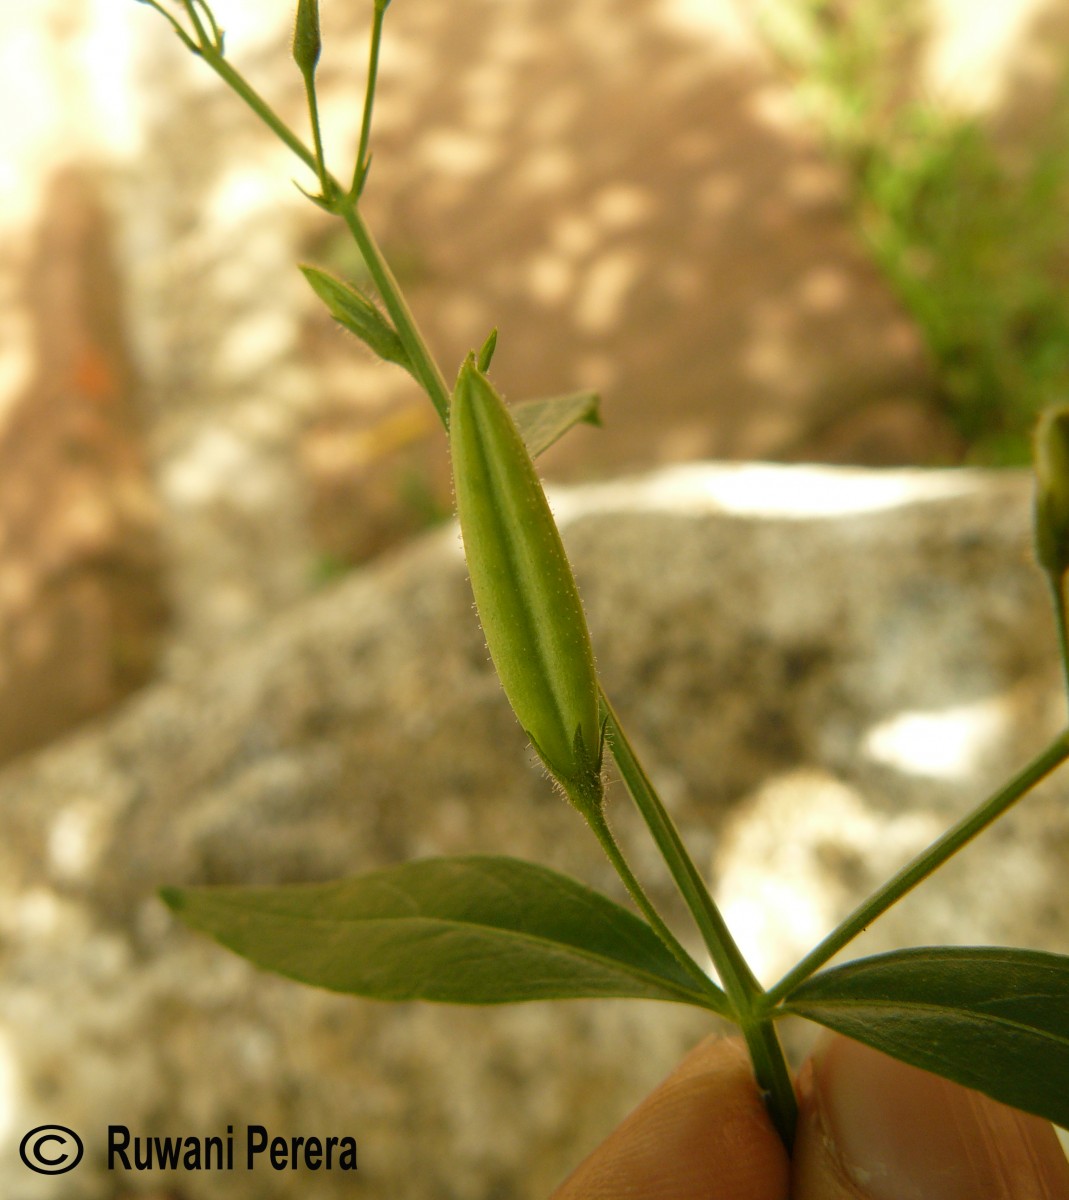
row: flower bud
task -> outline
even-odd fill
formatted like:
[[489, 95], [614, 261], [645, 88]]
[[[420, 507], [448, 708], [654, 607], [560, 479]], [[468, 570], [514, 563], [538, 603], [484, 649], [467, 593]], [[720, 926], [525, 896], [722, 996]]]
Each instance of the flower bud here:
[[298, 0], [292, 48], [292, 56], [303, 76], [307, 79], [314, 74], [322, 50], [318, 0]]
[[1034, 515], [1034, 529], [1036, 552], [1039, 563], [1053, 577], [1060, 580], [1069, 568], [1069, 407], [1049, 408], [1041, 414], [1034, 436], [1034, 468], [1036, 476]]
[[591, 644], [574, 577], [532, 460], [504, 403], [471, 355], [461, 370], [452, 401], [449, 432], [456, 502], [473, 593], [490, 654], [510, 704], [544, 763], [579, 808], [600, 806], [602, 791], [600, 772], [602, 742], [597, 683]]

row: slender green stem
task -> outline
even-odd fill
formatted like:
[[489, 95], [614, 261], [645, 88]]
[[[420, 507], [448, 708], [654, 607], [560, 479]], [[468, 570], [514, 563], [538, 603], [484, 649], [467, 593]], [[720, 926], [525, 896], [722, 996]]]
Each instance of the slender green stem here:
[[741, 1026], [753, 1065], [756, 1078], [765, 1095], [766, 1107], [789, 1153], [793, 1148], [798, 1116], [797, 1100], [784, 1053], [773, 1023], [765, 1015]]
[[[345, 222], [358, 246], [377, 289], [407, 352], [417, 377], [434, 405], [443, 424], [447, 426], [450, 390], [422, 335], [387, 262], [351, 198], [344, 197], [340, 184], [328, 173], [323, 194], [329, 205]], [[316, 156], [290, 129], [271, 107], [225, 59], [208, 47], [201, 51], [205, 61], [294, 154], [311, 169], [318, 172]]]
[[786, 1063], [764, 1001], [764, 992], [734, 940], [727, 925], [685, 847], [671, 819], [634, 752], [606, 695], [601, 691], [601, 704], [609, 746], [622, 778], [645, 821], [700, 932], [729, 999], [735, 1017], [747, 1041], [758, 1082], [768, 1095], [770, 1110], [787, 1146], [791, 1146], [796, 1119], [796, 1103]]
[[208, 46], [214, 49], [218, 44], [218, 38], [214, 18], [209, 19], [215, 34], [214, 38], [209, 38], [202, 21], [198, 13], [196, 0], [183, 0], [183, 5], [193, 26], [199, 42], [199, 48], [202, 53]]
[[748, 966], [661, 801], [629, 742], [609, 701], [602, 692], [601, 699], [607, 740], [622, 778], [661, 852], [683, 898], [692, 914], [728, 995], [740, 1015], [750, 1010], [752, 997], [762, 990]]
[[326, 168], [323, 148], [318, 109], [318, 103], [313, 74], [310, 72], [304, 76], [307, 101], [312, 132], [315, 162], [321, 193], [325, 197], [331, 196], [330, 181]]
[[218, 24], [212, 10], [206, 0], [194, 0], [194, 2], [204, 13], [209, 23], [212, 35], [211, 42], [213, 46], [219, 53], [223, 53], [223, 33]]
[[716, 1010], [723, 1016], [731, 1016], [731, 1007], [724, 993], [709, 977], [687, 952], [664, 921], [635, 876], [603, 814], [600, 810], [585, 813], [589, 825], [636, 905], [665, 945], [688, 974], [716, 999]]
[[385, 13], [390, 0], [376, 0], [370, 40], [369, 63], [359, 142], [350, 194], [357, 199], [362, 192], [366, 180], [370, 159], [368, 152], [374, 98], [376, 89], [379, 57]]
[[[316, 156], [313, 150], [309, 149], [267, 102], [221, 55], [210, 46], [202, 46], [200, 52], [205, 61], [220, 77], [246, 104], [289, 150], [313, 171], [317, 172]], [[335, 189], [340, 190], [336, 182], [327, 180], [334, 183]]]
[[1048, 580], [1050, 585], [1057, 629], [1058, 643], [1067, 697], [1069, 697], [1069, 622], [1067, 616], [1064, 575], [1053, 571], [1048, 573]]
[[777, 1005], [878, 917], [992, 823], [1046, 776], [1069, 757], [1069, 730], [1066, 730], [1007, 783], [922, 852], [841, 922], [827, 937], [766, 993], [764, 1002], [769, 1005]]
[[160, 14], [170, 25], [179, 38], [188, 49], [195, 54], [200, 54], [199, 48], [194, 40], [189, 35], [172, 13], [168, 12], [157, 0], [138, 0]]
[[450, 392], [439, 367], [425, 343], [401, 290], [387, 262], [369, 229], [351, 199], [340, 200], [336, 210], [348, 226], [412, 364], [414, 372], [435, 407], [444, 426], [448, 428]]

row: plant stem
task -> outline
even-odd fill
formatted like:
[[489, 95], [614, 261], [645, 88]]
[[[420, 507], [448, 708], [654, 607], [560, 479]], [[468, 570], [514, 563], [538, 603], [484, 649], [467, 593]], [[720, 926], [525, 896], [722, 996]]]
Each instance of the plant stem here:
[[715, 1010], [727, 1018], [732, 1015], [731, 1005], [723, 991], [717, 986], [687, 952], [661, 917], [632, 871], [603, 814], [599, 811], [586, 814], [587, 821], [610, 861], [635, 903], [651, 926], [683, 968], [715, 998]]
[[682, 896], [693, 916], [726, 990], [740, 1015], [748, 1011], [750, 998], [761, 990], [740, 951], [652, 784], [638, 760], [603, 690], [601, 700], [606, 725], [606, 737], [621, 776], [663, 856]]
[[314, 147], [315, 166], [322, 195], [325, 197], [329, 195], [329, 177], [326, 169], [319, 118], [317, 98], [313, 75], [310, 73], [305, 76], [305, 87]]
[[750, 969], [653, 786], [637, 758], [603, 689], [600, 701], [609, 744], [619, 772], [650, 831], [703, 938], [748, 1045], [759, 1084], [769, 1096], [770, 1109], [787, 1146], [791, 1146], [796, 1118], [796, 1103], [783, 1053], [771, 1023], [761, 986]]
[[[214, 47], [218, 42], [218, 35], [210, 39], [198, 14], [196, 0], [183, 0], [183, 6], [194, 28], [199, 44], [199, 51], [203, 51], [205, 47]], [[210, 22], [215, 32], [214, 17]]]
[[[198, 52], [204, 60], [220, 77], [246, 104], [289, 150], [313, 171], [318, 172], [315, 154], [301, 140], [253, 87], [209, 44], [199, 47]], [[328, 178], [328, 183], [337, 183]]]
[[[345, 221], [363, 257], [369, 272], [413, 365], [417, 377], [434, 405], [443, 424], [447, 428], [450, 391], [437, 364], [432, 356], [386, 260], [356, 207], [354, 198], [345, 196], [337, 179], [325, 174], [324, 203]], [[210, 46], [204, 46], [200, 51], [206, 62], [300, 160], [318, 175], [317, 156], [289, 128], [282, 119], [227, 61]]]
[[[718, 988], [689, 956], [656, 911], [636, 879], [603, 817], [587, 818], [608, 857], [651, 926], [711, 1002], [708, 1007], [739, 1022], [748, 1045], [759, 1084], [765, 1090], [772, 1116], [788, 1149], [792, 1145], [797, 1109], [786, 1064], [761, 987], [741, 954], [661, 802], [636, 757], [603, 691], [601, 703], [617, 766], [649, 828], [697, 924], [727, 993]], [[311, 151], [258, 93], [222, 56], [220, 34], [207, 7], [213, 37], [209, 39], [194, 6], [204, 0], [183, 0], [199, 40], [195, 50], [293, 154], [316, 173], [323, 194], [316, 201], [345, 220], [408, 355], [415, 374], [448, 429], [450, 390], [418, 327], [394, 275], [370, 231], [356, 208], [365, 179], [372, 104], [384, 12], [390, 0], [376, 0], [367, 92], [352, 188], [347, 195], [324, 165], [313, 87], [307, 88], [315, 147]]]
[[347, 224], [396, 330], [407, 352], [415, 374], [437, 411], [444, 427], [448, 428], [450, 392], [440, 369], [428, 348], [404, 297], [400, 287], [378, 245], [351, 198], [344, 198], [335, 209]]
[[741, 1025], [758, 1084], [763, 1091], [768, 1112], [788, 1152], [792, 1152], [798, 1117], [797, 1100], [784, 1053], [773, 1023], [764, 1015]]
[[371, 33], [368, 71], [358, 148], [350, 194], [357, 199], [363, 190], [370, 161], [368, 150], [374, 98], [377, 84], [378, 64], [385, 12], [390, 0], [376, 0]]
[[1069, 757], [1069, 730], [1068, 728], [1006, 784], [955, 825], [897, 873], [881, 888], [854, 910], [815, 948], [765, 994], [764, 1003], [773, 1006], [779, 1003], [878, 917], [992, 823], [1046, 776]]
[[1052, 571], [1047, 573], [1050, 585], [1057, 629], [1058, 643], [1067, 697], [1069, 697], [1069, 625], [1067, 617], [1064, 574]]

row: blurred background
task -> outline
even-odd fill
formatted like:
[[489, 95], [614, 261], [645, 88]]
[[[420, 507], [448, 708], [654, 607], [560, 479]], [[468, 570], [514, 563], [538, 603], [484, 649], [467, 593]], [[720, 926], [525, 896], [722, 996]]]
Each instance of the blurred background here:
[[[511, 400], [594, 386], [603, 394], [605, 430], [578, 430], [544, 460], [550, 479], [581, 480], [696, 458], [928, 465], [1023, 463], [1035, 410], [1068, 391], [1069, 19], [1062, 5], [1035, 0], [979, 7], [952, 0], [544, 0], [525, 2], [398, 0], [389, 11], [365, 209], [446, 372], [498, 325], [497, 379]], [[328, 580], [450, 514], [443, 446], [429, 406], [401, 371], [375, 363], [328, 319], [293, 266], [301, 258], [358, 281], [363, 269], [346, 237], [296, 189], [312, 182], [152, 11], [129, 0], [40, 0], [0, 11], [0, 323], [0, 759], [39, 745], [153, 677], [179, 675]], [[220, 0], [229, 56], [296, 127], [304, 128], [302, 86], [289, 56], [290, 0]], [[324, 2], [321, 80], [327, 148], [335, 171], [347, 175], [359, 117], [369, 5]]]
[[[705, 1019], [628, 1004], [475, 1011], [361, 1004], [264, 976], [173, 924], [154, 895], [160, 882], [321, 879], [430, 853], [505, 851], [556, 865], [615, 895], [609, 870], [547, 790], [488, 668], [453, 535], [417, 540], [452, 513], [445, 445], [430, 405], [401, 370], [379, 363], [331, 321], [294, 266], [304, 260], [360, 283], [365, 269], [344, 235], [299, 192], [315, 183], [150, 9], [132, 0], [39, 0], [0, 8], [0, 763], [0, 1189], [15, 1200], [167, 1200], [351, 1194], [346, 1179], [115, 1180], [90, 1153], [80, 1179], [32, 1182], [16, 1156], [18, 1133], [39, 1119], [83, 1124], [123, 1113], [144, 1132], [210, 1130], [261, 1117], [299, 1134], [355, 1128], [369, 1157], [360, 1195], [538, 1200], [700, 1033]], [[598, 388], [605, 428], [578, 428], [541, 460], [552, 483], [606, 482], [667, 465], [722, 459], [738, 469], [586, 492], [568, 536], [590, 616], [606, 686], [628, 704], [666, 800], [766, 975], [773, 973], [1065, 720], [1045, 594], [1027, 555], [1028, 482], [1017, 473], [779, 474], [745, 466], [755, 460], [878, 468], [1024, 465], [1035, 412], [1069, 396], [1069, 14], [1058, 0], [393, 0], [387, 19], [365, 210], [447, 375], [498, 326], [495, 378], [511, 401]], [[1064, 799], [1053, 789], [1036, 797], [938, 890], [883, 921], [870, 947], [946, 938], [1064, 948]], [[371, 0], [322, 0], [321, 107], [330, 166], [348, 177], [360, 116]], [[229, 57], [295, 128], [305, 129], [303, 87], [289, 54], [292, 0], [217, 0]]]

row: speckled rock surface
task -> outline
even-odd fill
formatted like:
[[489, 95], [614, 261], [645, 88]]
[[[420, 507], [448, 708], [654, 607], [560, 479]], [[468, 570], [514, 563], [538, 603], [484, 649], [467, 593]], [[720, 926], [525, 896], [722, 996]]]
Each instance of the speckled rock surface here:
[[[543, 780], [491, 674], [472, 610], [455, 531], [448, 529], [335, 585], [218, 657], [193, 680], [151, 688], [104, 722], [0, 777], [0, 1192], [16, 1200], [101, 1200], [134, 1195], [239, 1200], [288, 1196], [521, 1200], [539, 1199], [706, 1027], [702, 1017], [668, 1005], [582, 1002], [495, 1010], [380, 1005], [317, 992], [262, 974], [177, 925], [154, 895], [162, 883], [322, 880], [422, 855], [488, 851], [519, 855], [571, 872], [615, 896], [620, 891], [580, 823]], [[1044, 744], [1062, 721], [1059, 678], [1042, 579], [1028, 561], [1029, 486], [1019, 475], [872, 473], [810, 468], [692, 467], [554, 497], [590, 615], [602, 676], [677, 821], [764, 977], [771, 981], [861, 895]], [[1063, 785], [1054, 780], [933, 885], [873, 927], [864, 948], [947, 939], [1067, 948], [1063, 870], [1069, 835]], [[108, 1174], [103, 1159], [109, 1122], [142, 1134], [217, 1134], [256, 1122], [282, 1134], [351, 1134], [359, 1140], [359, 1176], [268, 1172]], [[16, 1158], [21, 1133], [47, 1121], [78, 1128], [87, 1143], [84, 1164], [59, 1180], [29, 1175]], [[657, 896], [668, 899], [654, 858], [613, 787], [612, 817]]]

